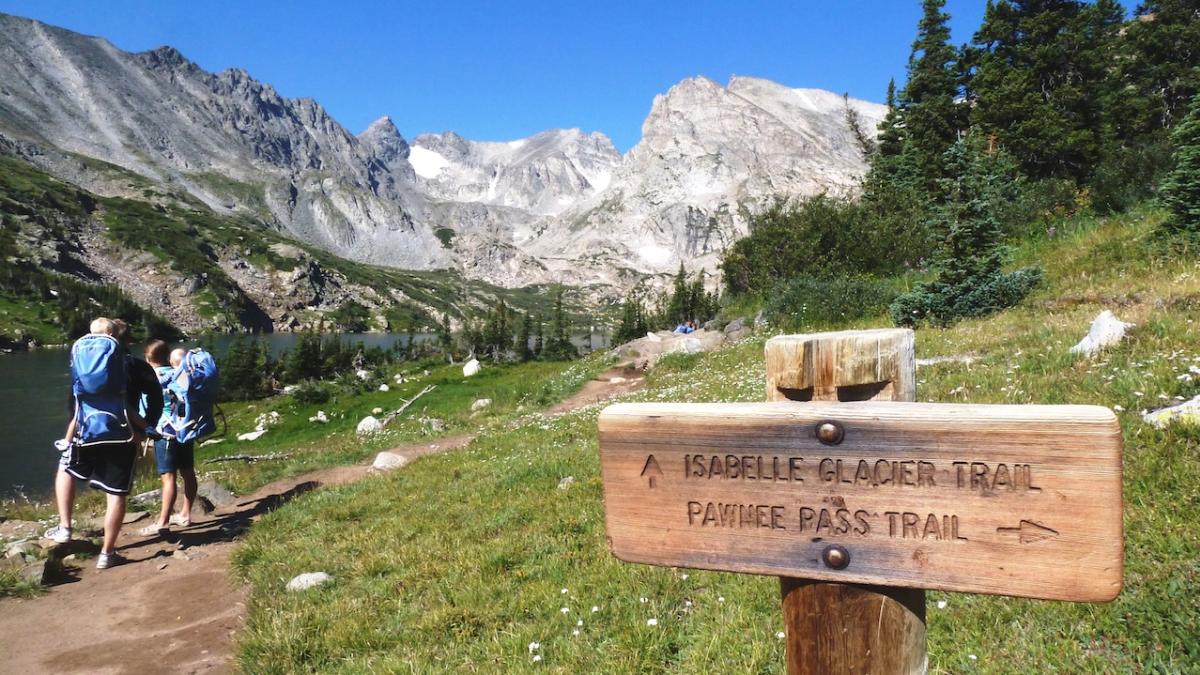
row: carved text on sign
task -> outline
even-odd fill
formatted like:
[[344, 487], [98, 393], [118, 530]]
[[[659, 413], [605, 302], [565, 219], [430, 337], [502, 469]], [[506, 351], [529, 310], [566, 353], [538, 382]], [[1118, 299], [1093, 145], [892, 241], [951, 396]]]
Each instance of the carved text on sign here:
[[[613, 553], [627, 561], [794, 577], [1071, 600], [1107, 600], [1120, 591], [1123, 562], [1120, 431], [1112, 411], [1092, 406], [994, 406], [885, 402], [782, 402], [734, 404], [618, 404], [605, 410], [600, 417], [600, 447], [608, 536]], [[849, 564], [836, 568], [823, 562], [822, 550], [834, 543], [847, 548]], [[836, 443], [821, 442], [818, 428], [833, 422], [845, 433]]]

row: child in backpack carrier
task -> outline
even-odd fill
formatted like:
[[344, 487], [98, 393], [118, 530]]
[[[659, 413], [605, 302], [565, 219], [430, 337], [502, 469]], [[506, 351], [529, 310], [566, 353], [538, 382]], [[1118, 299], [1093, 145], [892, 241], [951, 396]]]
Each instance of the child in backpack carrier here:
[[[77, 409], [72, 400], [71, 413], [71, 417], [66, 429], [63, 439], [56, 441], [54, 445], [59, 451], [64, 452], [73, 444], [77, 429]], [[90, 334], [97, 335], [107, 335], [112, 336], [115, 331], [115, 324], [108, 318], [101, 317], [92, 321], [89, 327]]]

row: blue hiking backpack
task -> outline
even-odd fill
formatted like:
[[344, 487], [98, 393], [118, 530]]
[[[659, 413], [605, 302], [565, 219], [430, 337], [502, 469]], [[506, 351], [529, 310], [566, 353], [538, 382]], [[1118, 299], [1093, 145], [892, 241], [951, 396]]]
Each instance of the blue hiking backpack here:
[[209, 352], [196, 348], [186, 353], [180, 365], [171, 375], [166, 387], [174, 401], [168, 420], [161, 430], [165, 435], [173, 435], [178, 442], [183, 443], [194, 440], [215, 431], [214, 408], [219, 390], [219, 377], [216, 362]]
[[126, 406], [126, 392], [128, 377], [126, 354], [116, 339], [108, 335], [88, 334], [76, 341], [71, 351], [72, 390], [75, 402], [75, 417], [76, 421], [75, 444], [81, 447], [128, 443], [133, 439], [133, 429], [130, 423]]

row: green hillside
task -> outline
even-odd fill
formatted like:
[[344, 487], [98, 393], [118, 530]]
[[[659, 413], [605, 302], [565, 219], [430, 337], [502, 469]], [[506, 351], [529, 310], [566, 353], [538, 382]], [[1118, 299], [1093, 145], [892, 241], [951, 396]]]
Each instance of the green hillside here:
[[[453, 270], [406, 271], [352, 262], [292, 239], [262, 221], [242, 216], [222, 216], [185, 194], [152, 186], [144, 178], [96, 160], [80, 158], [92, 172], [103, 172], [139, 198], [102, 197], [52, 177], [20, 158], [0, 156], [0, 343], [62, 343], [81, 333], [81, 324], [95, 311], [123, 317], [145, 332], [163, 335], [174, 334], [167, 321], [137, 303], [126, 290], [103, 283], [102, 272], [81, 262], [81, 248], [96, 249], [110, 265], [127, 265], [132, 258], [145, 272], [157, 265], [184, 279], [194, 280], [196, 291], [175, 300], [193, 304], [207, 330], [263, 329], [270, 322], [256, 300], [221, 268], [221, 262], [235, 258], [247, 261], [265, 274], [293, 270], [297, 259], [276, 253], [282, 244], [299, 250], [325, 273], [337, 275], [347, 283], [374, 289], [383, 304], [377, 309], [389, 324], [373, 326], [398, 331], [431, 326], [444, 313], [456, 318], [481, 317], [501, 300], [522, 312], [549, 314], [550, 288], [541, 285], [510, 290], [475, 280], [465, 280]], [[87, 237], [94, 232], [103, 233], [101, 242]], [[403, 294], [404, 301], [390, 296], [392, 290]]]
[[[425, 458], [384, 478], [302, 496], [257, 524], [235, 560], [252, 587], [247, 628], [240, 641], [241, 667], [248, 672], [523, 672], [536, 665], [558, 672], [782, 672], [781, 620], [776, 579], [619, 563], [606, 549], [596, 436], [597, 405], [556, 419], [537, 418], [514, 428], [491, 430], [463, 451]], [[1059, 223], [1052, 238], [1041, 236], [1018, 249], [1016, 265], [1039, 264], [1045, 272], [1044, 285], [1013, 310], [943, 328], [917, 329], [918, 357], [973, 354], [974, 362], [945, 362], [919, 370], [918, 400], [951, 402], [1100, 404], [1118, 410], [1125, 438], [1126, 586], [1116, 601], [1100, 606], [937, 592], [929, 593], [929, 649], [932, 672], [1183, 672], [1200, 660], [1200, 463], [1200, 430], [1190, 426], [1158, 430], [1142, 422], [1139, 412], [1200, 393], [1200, 378], [1187, 376], [1200, 362], [1200, 271], [1194, 257], [1171, 252], [1152, 236], [1162, 212], [1140, 211], [1116, 219], [1080, 218]], [[761, 333], [722, 352], [664, 358], [635, 400], [702, 401], [761, 401], [764, 385]], [[1091, 361], [1067, 353], [1103, 308], [1138, 326], [1124, 342]], [[282, 591], [292, 575], [327, 570], [336, 583], [304, 594]], [[885, 316], [854, 322], [853, 327], [890, 325]], [[556, 487], [566, 475], [576, 479], [567, 490]]]

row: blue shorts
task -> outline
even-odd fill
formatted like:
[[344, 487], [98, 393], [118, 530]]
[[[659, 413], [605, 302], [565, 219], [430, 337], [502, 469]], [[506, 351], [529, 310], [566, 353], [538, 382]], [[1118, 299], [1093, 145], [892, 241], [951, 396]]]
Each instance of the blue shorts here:
[[173, 439], [160, 439], [155, 442], [155, 456], [158, 474], [174, 473], [181, 469], [194, 469], [194, 441], [180, 443]]

